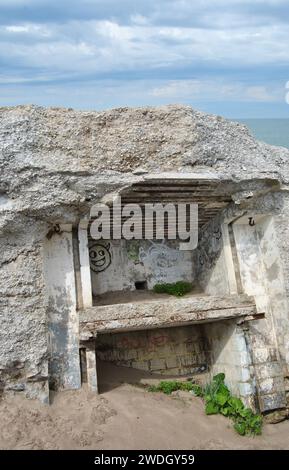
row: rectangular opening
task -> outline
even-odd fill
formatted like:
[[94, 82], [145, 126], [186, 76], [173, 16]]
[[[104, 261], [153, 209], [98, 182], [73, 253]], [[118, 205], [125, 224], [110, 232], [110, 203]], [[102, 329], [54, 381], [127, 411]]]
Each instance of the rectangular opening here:
[[115, 365], [128, 367], [156, 374], [176, 376], [184, 375], [201, 374], [207, 371], [208, 367], [207, 352], [206, 342], [203, 336], [202, 326], [198, 325], [173, 328], [156, 329], [144, 331], [127, 332], [112, 334], [101, 334], [97, 337], [96, 344], [96, 353], [99, 360], [113, 363]]
[[135, 284], [135, 289], [138, 290], [147, 290], [147, 281], [136, 281]]
[[92, 291], [93, 297], [93, 305], [98, 306], [137, 302], [147, 302], [165, 299], [176, 299], [172, 294], [155, 292], [154, 287], [158, 284], [173, 284], [180, 281], [190, 284], [191, 290], [186, 296], [194, 295], [201, 292], [198, 285], [193, 251], [185, 251], [179, 250], [179, 240], [165, 240], [158, 242], [147, 240], [101, 240], [97, 241], [90, 241], [89, 246]]
[[87, 383], [87, 365], [86, 354], [86, 350], [85, 348], [81, 348], [79, 349], [80, 361], [81, 380], [81, 383]]

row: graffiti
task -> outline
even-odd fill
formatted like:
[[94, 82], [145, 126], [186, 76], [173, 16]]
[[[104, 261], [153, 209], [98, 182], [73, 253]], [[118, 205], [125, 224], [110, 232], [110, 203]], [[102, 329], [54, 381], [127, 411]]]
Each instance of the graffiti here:
[[142, 263], [146, 261], [152, 265], [157, 264], [158, 267], [165, 268], [173, 266], [182, 258], [182, 254], [177, 249], [169, 247], [163, 243], [157, 243], [151, 242], [151, 246], [146, 250], [142, 247], [140, 247], [139, 252], [139, 258]]
[[199, 255], [199, 262], [200, 266], [203, 266], [205, 264], [205, 260], [201, 253]]
[[198, 258], [200, 266], [205, 266], [203, 265], [209, 266], [210, 263], [209, 260], [208, 256], [204, 248], [202, 247], [199, 248]]
[[134, 240], [132, 240], [128, 242], [127, 247], [127, 253], [129, 260], [133, 261], [136, 265], [137, 264], [140, 262], [139, 257], [139, 242]]
[[154, 337], [150, 338], [149, 343], [157, 347], [161, 347], [168, 343], [169, 341], [169, 336], [165, 335], [158, 335], [156, 336], [152, 336]]
[[101, 272], [105, 270], [110, 266], [111, 262], [111, 257], [110, 246], [109, 242], [108, 244], [94, 243], [89, 249], [90, 265], [92, 270], [97, 273]]
[[216, 229], [218, 230], [214, 230], [214, 233], [216, 240], [220, 240], [222, 236], [222, 234], [220, 228]]
[[159, 335], [155, 335], [148, 338], [134, 338], [127, 336], [123, 337], [117, 344], [118, 349], [144, 349], [148, 351], [154, 350], [156, 348], [165, 346], [169, 341], [170, 339], [168, 335], [160, 334]]

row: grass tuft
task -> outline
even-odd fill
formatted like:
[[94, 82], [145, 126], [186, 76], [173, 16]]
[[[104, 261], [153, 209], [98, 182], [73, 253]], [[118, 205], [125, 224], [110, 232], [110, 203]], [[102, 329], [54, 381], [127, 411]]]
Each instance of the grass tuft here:
[[182, 281], [178, 281], [174, 283], [172, 283], [156, 284], [153, 289], [155, 293], [165, 293], [179, 297], [184, 295], [188, 293], [192, 290], [192, 284], [188, 282]]

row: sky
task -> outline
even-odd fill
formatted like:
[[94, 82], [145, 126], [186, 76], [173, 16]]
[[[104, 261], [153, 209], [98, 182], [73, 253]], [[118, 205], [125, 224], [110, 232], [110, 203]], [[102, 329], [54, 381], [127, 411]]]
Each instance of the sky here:
[[[289, 118], [289, 0], [4, 0], [0, 0], [0, 105], [35, 104], [46, 106], [62, 106], [80, 109], [105, 109], [115, 107], [157, 105], [173, 103], [183, 103], [204, 111], [232, 118]], [[288, 92], [288, 105], [285, 99]]]

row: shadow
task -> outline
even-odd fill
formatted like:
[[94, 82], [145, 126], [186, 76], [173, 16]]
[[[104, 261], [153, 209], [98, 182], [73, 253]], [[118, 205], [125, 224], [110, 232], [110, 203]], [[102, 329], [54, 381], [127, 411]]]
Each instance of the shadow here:
[[98, 388], [100, 394], [108, 392], [121, 386], [124, 384], [129, 384], [143, 388], [146, 388], [150, 385], [155, 384], [162, 380], [172, 380], [177, 379], [179, 380], [192, 378], [192, 375], [165, 375], [152, 373], [136, 369], [130, 367], [118, 366], [108, 362], [97, 359]]

